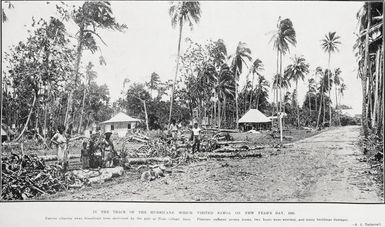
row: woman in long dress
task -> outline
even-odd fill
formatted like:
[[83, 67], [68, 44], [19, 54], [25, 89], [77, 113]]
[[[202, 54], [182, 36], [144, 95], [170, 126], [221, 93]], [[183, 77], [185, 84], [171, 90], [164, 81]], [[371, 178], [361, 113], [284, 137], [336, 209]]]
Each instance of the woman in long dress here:
[[60, 125], [57, 130], [58, 132], [51, 138], [51, 142], [52, 142], [56, 145], [57, 151], [57, 155], [59, 163], [63, 168], [63, 171], [66, 171], [68, 167], [69, 157], [68, 158], [67, 140], [64, 134], [65, 128], [64, 126]]

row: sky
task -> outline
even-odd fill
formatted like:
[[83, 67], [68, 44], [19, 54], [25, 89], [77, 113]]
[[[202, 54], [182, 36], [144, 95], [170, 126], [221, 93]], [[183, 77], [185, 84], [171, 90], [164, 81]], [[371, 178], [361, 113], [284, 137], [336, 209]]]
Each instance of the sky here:
[[[292, 2], [252, 1], [235, 2], [231, 1], [201, 1], [201, 7], [202, 15], [199, 23], [191, 30], [185, 25], [182, 40], [182, 52], [186, 47], [185, 38], [189, 37], [195, 42], [204, 44], [211, 40], [224, 39], [229, 54], [233, 54], [239, 41], [246, 42], [252, 53], [253, 60], [258, 58], [262, 60], [265, 70], [261, 73], [271, 82], [276, 69], [276, 53], [269, 42], [279, 16], [291, 19], [296, 33], [297, 43], [283, 59], [283, 67], [287, 66], [295, 55], [304, 57], [310, 65], [310, 72], [304, 82], [299, 82], [299, 102], [302, 103], [306, 92], [307, 79], [313, 76], [316, 66], [327, 67], [328, 56], [321, 48], [321, 40], [326, 33], [335, 31], [341, 38], [340, 51], [331, 55], [331, 69], [339, 67], [342, 71], [341, 75], [347, 87], [341, 103], [350, 106], [359, 114], [361, 110], [361, 88], [360, 81], [357, 77], [357, 65], [353, 50], [357, 25], [356, 14], [363, 2], [299, 1]], [[111, 6], [117, 22], [126, 24], [129, 28], [123, 33], [102, 30], [100, 34], [107, 46], [99, 42], [104, 57], [107, 65], [99, 66], [98, 54], [91, 54], [85, 51], [82, 61], [83, 68], [89, 61], [93, 62], [98, 75], [97, 81], [100, 85], [106, 83], [109, 88], [112, 102], [121, 96], [124, 78], [128, 78], [133, 82], [141, 82], [148, 81], [152, 72], [158, 73], [162, 81], [173, 79], [176, 65], [178, 30], [172, 28], [168, 11], [171, 3], [164, 1], [111, 1]], [[56, 15], [55, 2], [48, 3], [41, 1], [13, 1], [14, 8], [6, 11], [10, 21], [2, 24], [2, 52], [7, 51], [10, 45], [26, 40], [27, 32], [32, 22], [32, 17], [46, 19]], [[74, 35], [77, 27], [73, 24], [68, 24], [67, 28], [69, 33]], [[242, 73], [239, 84], [244, 84], [246, 73]], [[67, 4], [81, 4], [81, 2], [68, 2]], [[335, 100], [334, 88], [331, 99]], [[294, 84], [290, 90], [294, 90]]]

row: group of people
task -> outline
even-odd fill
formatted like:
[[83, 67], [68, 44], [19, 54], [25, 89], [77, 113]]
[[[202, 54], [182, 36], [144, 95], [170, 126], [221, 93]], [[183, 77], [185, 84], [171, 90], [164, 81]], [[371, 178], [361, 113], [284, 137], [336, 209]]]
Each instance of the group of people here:
[[[111, 137], [112, 133], [106, 131], [104, 139], [100, 143], [96, 145], [92, 139], [95, 135], [94, 134], [88, 144], [85, 140], [82, 145], [81, 158], [82, 168], [93, 168], [97, 166], [109, 167], [113, 167], [116, 163], [115, 162], [118, 155], [114, 147]], [[57, 131], [51, 139], [51, 142], [56, 145], [58, 164], [63, 167], [63, 171], [67, 170], [69, 166], [69, 159], [68, 140], [65, 134], [65, 127], [61, 125], [57, 128]], [[190, 131], [191, 135], [190, 139], [193, 143], [192, 148], [192, 153], [198, 152], [200, 151], [201, 131], [202, 131], [198, 124], [199, 123], [194, 123]], [[174, 119], [169, 126], [169, 132], [170, 132], [172, 141], [176, 142], [180, 136], [181, 130], [180, 131], [181, 125], [177, 125]], [[100, 155], [93, 153], [93, 151], [96, 146], [100, 146], [98, 148], [100, 151]], [[96, 156], [100, 156], [100, 164], [95, 158]]]
[[[193, 125], [193, 126], [190, 131], [191, 135], [190, 140], [192, 140], [193, 144], [192, 149], [192, 153], [199, 152], [200, 150], [201, 133], [202, 129], [199, 126], [197, 122], [196, 121]], [[180, 135], [180, 130], [181, 126], [179, 125], [180, 126], [177, 125], [175, 120], [172, 120], [172, 121], [169, 127], [169, 131], [171, 135], [172, 140], [175, 142], [178, 138]]]
[[[100, 167], [113, 167], [116, 162], [116, 157], [118, 156], [113, 143], [111, 139], [112, 132], [106, 132], [104, 137], [102, 141], [98, 144], [94, 144], [96, 139], [96, 134], [92, 136], [90, 142], [84, 141], [82, 145], [81, 156], [82, 169]], [[69, 164], [69, 157], [68, 140], [65, 134], [65, 127], [61, 125], [57, 128], [56, 134], [51, 138], [51, 142], [56, 145], [58, 163], [62, 168], [64, 172], [68, 170]], [[100, 150], [100, 154], [95, 154], [93, 150]], [[100, 156], [100, 161], [98, 160], [97, 156]], [[99, 149], [93, 149], [97, 147]]]

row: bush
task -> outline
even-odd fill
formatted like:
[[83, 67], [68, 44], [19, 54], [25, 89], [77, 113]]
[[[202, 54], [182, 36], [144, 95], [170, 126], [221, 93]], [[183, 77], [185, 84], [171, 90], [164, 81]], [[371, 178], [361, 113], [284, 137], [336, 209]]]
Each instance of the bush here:
[[356, 119], [348, 116], [342, 115], [341, 118], [341, 124], [342, 126], [353, 125], [357, 125], [357, 123]]

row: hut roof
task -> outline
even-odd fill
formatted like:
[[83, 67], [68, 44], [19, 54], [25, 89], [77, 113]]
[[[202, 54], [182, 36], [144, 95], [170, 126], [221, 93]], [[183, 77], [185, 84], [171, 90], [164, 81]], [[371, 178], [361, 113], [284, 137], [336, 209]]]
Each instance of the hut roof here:
[[263, 123], [270, 122], [272, 121], [261, 112], [257, 109], [250, 109], [243, 117], [239, 119], [238, 123]]
[[133, 118], [129, 116], [124, 113], [121, 112], [119, 113], [110, 119], [106, 121], [99, 123], [102, 124], [116, 123], [123, 122], [139, 122], [142, 120], [134, 118]]

